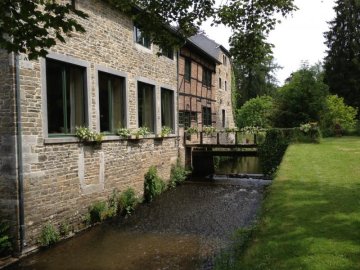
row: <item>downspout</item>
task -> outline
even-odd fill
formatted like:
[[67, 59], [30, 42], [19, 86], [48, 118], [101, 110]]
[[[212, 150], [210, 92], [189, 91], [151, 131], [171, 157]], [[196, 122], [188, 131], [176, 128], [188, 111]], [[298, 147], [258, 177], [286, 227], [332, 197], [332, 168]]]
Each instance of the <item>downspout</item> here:
[[16, 103], [16, 131], [17, 137], [16, 135], [17, 141], [17, 161], [18, 167], [17, 171], [18, 179], [18, 193], [19, 209], [18, 207], [19, 215], [19, 225], [20, 247], [20, 254], [22, 253], [23, 249], [26, 244], [25, 241], [24, 206], [24, 194], [23, 163], [22, 140], [22, 129], [21, 110], [21, 106], [20, 83], [20, 72], [19, 59], [19, 55], [15, 55], [15, 66], [16, 78], [15, 76], [16, 84], [16, 97], [15, 95]]
[[177, 96], [176, 112], [177, 118], [177, 139], [178, 157], [180, 154], [180, 140], [179, 123], [179, 63], [180, 51], [180, 47], [177, 51], [177, 63], [176, 67], [177, 77], [177, 86], [176, 84], [177, 94], [176, 92]]

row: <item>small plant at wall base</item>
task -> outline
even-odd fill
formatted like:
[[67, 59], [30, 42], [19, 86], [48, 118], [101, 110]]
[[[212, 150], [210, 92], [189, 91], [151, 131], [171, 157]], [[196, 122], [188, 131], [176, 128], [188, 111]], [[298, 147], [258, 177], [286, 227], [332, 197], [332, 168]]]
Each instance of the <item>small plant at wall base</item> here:
[[81, 127], [76, 127], [75, 131], [75, 135], [78, 137], [81, 142], [95, 142], [99, 144], [101, 143], [103, 139], [103, 135], [100, 133], [98, 133], [89, 129], [88, 127], [84, 127], [80, 126]]
[[122, 212], [126, 215], [130, 215], [135, 209], [136, 205], [140, 202], [139, 201], [137, 197], [133, 188], [129, 188], [122, 192], [119, 198], [119, 207]]
[[72, 229], [68, 222], [66, 221], [64, 222], [62, 222], [59, 227], [59, 232], [62, 237], [65, 237], [69, 235], [72, 230]]
[[40, 241], [39, 241], [42, 246], [49, 246], [54, 244], [60, 240], [60, 235], [56, 228], [52, 224], [48, 223], [42, 228], [42, 229], [40, 237]]
[[118, 130], [117, 128], [116, 134], [121, 137], [123, 138], [127, 138], [131, 135], [131, 131], [127, 128], [119, 128]]
[[144, 201], [147, 202], [151, 202], [154, 198], [155, 197], [160, 194], [165, 190], [166, 186], [164, 182], [158, 175], [157, 170], [155, 166], [151, 166], [146, 174], [145, 173], [144, 180]]
[[2, 222], [0, 222], [0, 258], [4, 256], [9, 255], [12, 249], [11, 248], [11, 243], [9, 235], [9, 227], [8, 223]]
[[95, 223], [100, 222], [106, 219], [108, 211], [107, 203], [104, 201], [100, 201], [93, 203], [89, 208], [90, 219], [90, 223]]
[[170, 127], [164, 126], [163, 126], [161, 130], [161, 137], [165, 137], [172, 133], [172, 129]]
[[190, 171], [187, 171], [183, 166], [182, 167], [178, 161], [177, 164], [172, 166], [171, 170], [170, 177], [169, 187], [173, 188], [182, 183], [185, 181], [190, 173]]

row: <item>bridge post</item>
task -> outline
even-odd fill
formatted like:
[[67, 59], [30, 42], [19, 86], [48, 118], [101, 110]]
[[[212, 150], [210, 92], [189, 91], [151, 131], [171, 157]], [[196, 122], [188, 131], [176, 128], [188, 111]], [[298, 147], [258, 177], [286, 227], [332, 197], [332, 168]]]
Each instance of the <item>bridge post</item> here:
[[217, 132], [217, 145], [221, 144], [220, 143], [220, 134], [221, 133]]

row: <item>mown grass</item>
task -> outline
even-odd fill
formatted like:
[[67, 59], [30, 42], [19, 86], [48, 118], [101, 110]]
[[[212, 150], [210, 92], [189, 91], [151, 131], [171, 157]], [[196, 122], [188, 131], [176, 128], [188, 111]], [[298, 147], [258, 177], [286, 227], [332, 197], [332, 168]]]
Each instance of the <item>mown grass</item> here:
[[360, 269], [360, 137], [355, 137], [324, 139], [321, 144], [299, 144], [291, 145], [288, 149], [272, 186], [264, 203], [262, 215], [258, 230], [245, 252], [237, 258], [233, 268], [254, 270], [261, 269], [273, 269], [334, 270], [349, 270]]

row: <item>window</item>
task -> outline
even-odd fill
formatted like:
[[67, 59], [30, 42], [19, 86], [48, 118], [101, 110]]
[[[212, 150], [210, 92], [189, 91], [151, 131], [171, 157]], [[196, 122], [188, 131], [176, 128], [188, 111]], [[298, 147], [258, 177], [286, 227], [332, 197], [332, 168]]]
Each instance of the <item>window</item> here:
[[191, 125], [191, 121], [197, 121], [197, 112], [183, 111], [179, 111], [179, 125], [181, 125], [186, 128], [190, 127]]
[[150, 38], [144, 35], [138, 27], [134, 26], [135, 42], [145, 47], [150, 49], [151, 45], [151, 43]]
[[184, 76], [186, 81], [190, 81], [191, 79], [191, 60], [187, 58], [185, 60], [185, 67]]
[[86, 86], [85, 81], [86, 68], [50, 59], [46, 59], [47, 108], [48, 134], [75, 134], [75, 127], [85, 125], [85, 90]]
[[146, 127], [152, 132], [156, 131], [155, 130], [155, 101], [154, 94], [155, 90], [153, 85], [148, 84], [140, 82], [138, 82], [138, 126], [141, 127]]
[[225, 128], [226, 114], [225, 110], [222, 110], [222, 127]]
[[202, 114], [203, 122], [203, 126], [210, 126], [212, 125], [211, 114], [211, 108], [207, 107], [202, 107]]
[[226, 66], [227, 64], [227, 58], [224, 54], [223, 56], [223, 65]]
[[223, 88], [222, 87], [222, 81], [220, 77], [219, 79], [219, 89]]
[[99, 72], [99, 96], [100, 118], [100, 131], [114, 133], [116, 129], [120, 128], [125, 127], [126, 123], [125, 118], [125, 82], [124, 78], [106, 73], [102, 72]]
[[203, 68], [203, 73], [202, 84], [207, 87], [210, 88], [211, 88], [212, 82], [212, 74], [211, 70], [207, 69], [208, 68]]
[[168, 58], [173, 60], [174, 58], [174, 52], [173, 48], [169, 47], [165, 48], [162, 48], [161, 51], [162, 55]]
[[227, 81], [225, 81], [224, 84], [225, 91], [227, 91]]
[[162, 88], [161, 91], [161, 122], [162, 126], [166, 126], [171, 128], [174, 132], [174, 94], [172, 90], [170, 90]]

